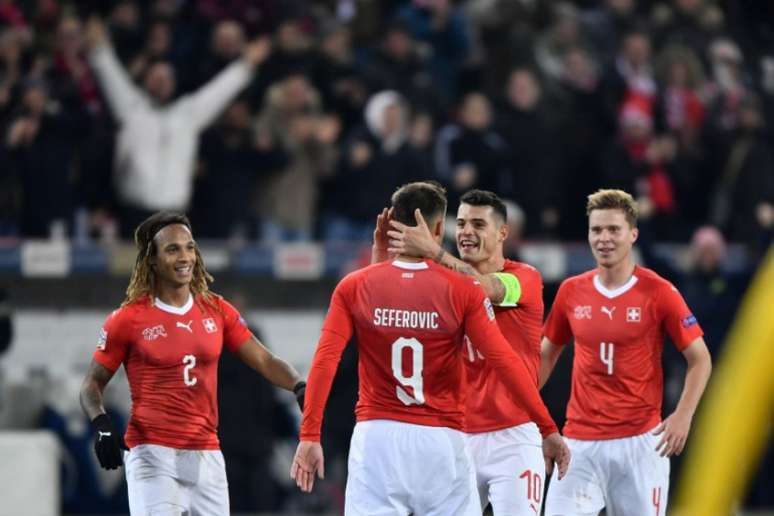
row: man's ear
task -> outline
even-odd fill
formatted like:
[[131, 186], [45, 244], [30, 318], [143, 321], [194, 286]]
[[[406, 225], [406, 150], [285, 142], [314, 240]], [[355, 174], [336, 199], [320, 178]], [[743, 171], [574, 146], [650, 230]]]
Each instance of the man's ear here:
[[439, 217], [433, 225], [432, 232], [434, 237], [436, 237], [443, 236], [444, 230], [444, 221], [443, 217]]
[[507, 238], [509, 234], [509, 227], [507, 223], [502, 223], [498, 229], [498, 242], [504, 242]]

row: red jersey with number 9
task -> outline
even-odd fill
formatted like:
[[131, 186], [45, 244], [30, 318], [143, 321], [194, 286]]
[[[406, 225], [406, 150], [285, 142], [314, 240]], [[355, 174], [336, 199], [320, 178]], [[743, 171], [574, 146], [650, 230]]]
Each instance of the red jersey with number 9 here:
[[219, 296], [214, 296], [219, 311], [202, 302], [195, 302], [192, 296], [184, 307], [169, 306], [157, 300], [151, 305], [147, 297], [114, 311], [107, 319], [100, 333], [98, 345], [93, 357], [96, 362], [112, 371], [124, 364], [131, 393], [132, 409], [125, 437], [127, 445], [131, 447], [141, 444], [154, 444], [183, 449], [218, 449], [217, 372], [218, 360], [224, 345], [231, 351], [235, 351], [251, 337], [251, 332], [235, 308]]
[[350, 274], [341, 281], [334, 292], [308, 379], [301, 433], [302, 440], [319, 440], [323, 411], [341, 353], [352, 334], [356, 334], [359, 353], [359, 398], [356, 408], [357, 421], [387, 419], [428, 426], [442, 426], [461, 430], [464, 416], [465, 390], [463, 382], [463, 336], [467, 334], [481, 344], [477, 346], [543, 430], [549, 431], [555, 427], [521, 358], [515, 354], [497, 328], [493, 306], [476, 281], [427, 261], [411, 262], [393, 261], [373, 265]]
[[638, 435], [650, 430], [660, 422], [663, 382], [661, 359], [665, 334], [669, 335], [680, 352], [704, 333], [681, 296], [674, 286], [651, 270], [637, 266], [628, 283], [614, 290], [606, 289], [599, 280], [595, 270], [567, 279], [561, 285], [544, 328], [544, 335], [555, 345], [566, 345], [573, 336], [575, 340], [571, 396], [568, 406], [564, 434], [568, 437], [586, 440], [612, 439]]

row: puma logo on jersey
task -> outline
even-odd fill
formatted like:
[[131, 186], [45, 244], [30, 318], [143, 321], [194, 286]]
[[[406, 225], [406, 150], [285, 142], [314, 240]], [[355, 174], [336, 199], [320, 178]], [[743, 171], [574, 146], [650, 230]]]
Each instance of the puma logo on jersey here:
[[601, 311], [607, 315], [608, 315], [609, 319], [612, 320], [614, 311], [615, 311], [616, 307], [609, 308], [605, 306], [601, 306]]
[[99, 438], [101, 439], [104, 437], [110, 437], [112, 434], [112, 432], [108, 432], [98, 431]]
[[184, 328], [190, 332], [190, 333], [194, 333], [192, 331], [191, 324], [192, 326], [192, 320], [188, 320], [190, 321], [186, 324], [182, 322], [178, 321], [176, 323], [176, 327], [180, 328]]

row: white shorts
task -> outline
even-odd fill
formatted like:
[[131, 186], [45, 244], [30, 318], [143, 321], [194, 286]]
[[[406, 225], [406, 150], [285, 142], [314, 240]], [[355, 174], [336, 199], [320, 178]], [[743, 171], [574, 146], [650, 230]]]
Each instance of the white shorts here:
[[542, 451], [542, 438], [535, 423], [526, 423], [521, 425], [491, 432], [468, 434], [468, 444], [476, 472], [478, 490], [483, 510], [487, 502], [491, 503], [494, 516], [535, 516], [541, 512], [545, 482], [545, 464]]
[[135, 516], [217, 516], [229, 514], [229, 498], [224, 459], [220, 450], [183, 450], [158, 445], [144, 444], [135, 447], [124, 453], [125, 472], [127, 480], [130, 515]]
[[475, 475], [466, 446], [465, 433], [444, 427], [434, 427], [387, 420], [371, 420], [356, 424], [352, 437], [348, 465], [345, 506], [345, 516], [454, 516], [481, 516], [481, 511], [475, 484]]
[[546, 516], [576, 516], [597, 515], [604, 507], [608, 516], [662, 516], [666, 515], [669, 484], [670, 461], [655, 451], [660, 436], [654, 436], [650, 431], [643, 434], [626, 438], [593, 441], [566, 439], [572, 454], [569, 470], [564, 479], [558, 482], [555, 469], [549, 488], [546, 503]]

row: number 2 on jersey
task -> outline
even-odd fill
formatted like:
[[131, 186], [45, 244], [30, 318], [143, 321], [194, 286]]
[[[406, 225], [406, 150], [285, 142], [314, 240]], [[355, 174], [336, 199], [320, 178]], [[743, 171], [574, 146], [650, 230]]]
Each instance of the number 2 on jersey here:
[[[402, 387], [396, 385], [396, 394], [399, 400], [407, 406], [415, 404], [419, 405], [424, 404], [425, 400], [423, 390], [423, 380], [422, 376], [423, 364], [423, 346], [416, 338], [404, 338], [402, 337], [393, 342], [391, 357], [393, 375], [403, 387], [411, 387], [413, 390], [413, 396], [409, 395]], [[403, 350], [408, 347], [411, 351], [412, 361], [411, 376], [406, 377], [403, 373]]]
[[183, 372], [183, 377], [185, 385], [191, 387], [197, 384], [197, 378], [190, 375], [190, 370], [196, 366], [196, 356], [188, 354], [184, 356], [182, 361], [185, 366]]
[[600, 345], [600, 358], [603, 364], [607, 365], [607, 374], [612, 376], [613, 372], [614, 343], [606, 343], [602, 342]]

